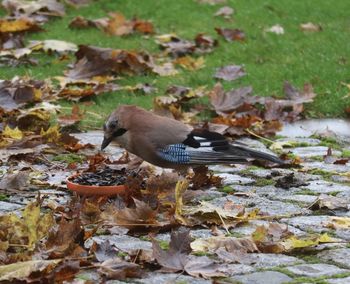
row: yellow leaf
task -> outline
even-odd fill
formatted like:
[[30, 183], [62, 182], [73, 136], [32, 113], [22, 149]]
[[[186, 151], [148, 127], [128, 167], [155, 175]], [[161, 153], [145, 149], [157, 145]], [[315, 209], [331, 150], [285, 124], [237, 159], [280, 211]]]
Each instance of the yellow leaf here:
[[0, 265], [0, 281], [11, 281], [11, 284], [13, 280], [25, 280], [31, 273], [36, 272], [41, 272], [45, 270], [48, 273], [59, 263], [63, 260], [59, 259], [56, 259], [54, 260], [34, 260], [22, 262], [17, 262], [12, 264], [4, 265]]
[[291, 142], [286, 141], [284, 142], [275, 142], [270, 145], [269, 149], [275, 152], [281, 151], [285, 148], [284, 147], [290, 148], [293, 147], [293, 143]]
[[173, 76], [178, 74], [179, 72], [175, 69], [173, 64], [170, 62], [159, 65], [157, 65], [153, 67], [153, 71], [159, 75], [162, 76]]
[[258, 226], [254, 232], [253, 231], [252, 237], [255, 242], [261, 242], [266, 239], [267, 233], [267, 228], [264, 226]]
[[175, 64], [179, 64], [182, 67], [188, 70], [193, 71], [204, 67], [204, 64], [205, 62], [203, 57], [200, 57], [196, 59], [192, 57], [188, 56], [184, 56], [179, 58], [178, 58], [175, 60], [174, 61]]
[[349, 229], [350, 227], [350, 217], [331, 217], [331, 222], [327, 224], [327, 228], [328, 227], [335, 229]]
[[171, 41], [172, 41], [173, 38], [177, 38], [177, 35], [173, 33], [169, 34], [165, 34], [157, 36], [155, 36], [156, 39], [158, 43], [167, 43]]
[[47, 139], [48, 142], [58, 142], [61, 136], [60, 132], [59, 131], [59, 126], [57, 125], [51, 127], [45, 131], [42, 129], [40, 134], [43, 138]]
[[0, 20], [0, 32], [5, 33], [15, 32], [19, 32], [23, 31], [28, 30], [36, 26], [37, 25], [28, 20], [24, 19], [19, 19], [14, 21]]
[[22, 218], [13, 213], [8, 214], [6, 215], [0, 216], [0, 229], [7, 237], [7, 239], [2, 241], [7, 241], [12, 244], [20, 244], [27, 245], [30, 252], [35, 248], [35, 244], [41, 239], [48, 234], [48, 232], [54, 224], [54, 219], [52, 213], [40, 214], [40, 205], [36, 202], [32, 202], [27, 205], [22, 214]]
[[13, 129], [7, 126], [6, 126], [2, 134], [3, 134], [4, 137], [10, 138], [18, 140], [21, 140], [23, 137], [23, 133], [22, 131], [17, 128], [19, 127], [17, 127]]
[[283, 241], [281, 244], [285, 247], [286, 251], [289, 251], [298, 248], [303, 248], [317, 245], [321, 243], [328, 243], [337, 242], [340, 240], [330, 237], [326, 232], [325, 234], [314, 236], [307, 238], [300, 239], [295, 236], [294, 235]]
[[42, 91], [39, 89], [34, 88], [34, 100], [36, 101], [40, 101], [42, 97]]

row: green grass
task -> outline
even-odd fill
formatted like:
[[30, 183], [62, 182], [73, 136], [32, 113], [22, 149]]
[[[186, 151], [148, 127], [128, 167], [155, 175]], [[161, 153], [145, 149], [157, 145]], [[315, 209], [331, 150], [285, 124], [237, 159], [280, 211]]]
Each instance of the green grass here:
[[[181, 70], [180, 74], [170, 77], [162, 77], [153, 75], [125, 77], [120, 80], [120, 85], [134, 85], [138, 83], [153, 83], [158, 89], [158, 93], [146, 96], [141, 96], [125, 91], [104, 94], [93, 99], [94, 104], [85, 108], [90, 111], [101, 114], [101, 119], [90, 119], [88, 125], [99, 126], [103, 118], [119, 104], [123, 103], [140, 105], [147, 108], [152, 107], [152, 98], [157, 95], [162, 95], [168, 86], [174, 84], [189, 86], [194, 88], [205, 85], [210, 89], [216, 82], [212, 77], [217, 67], [232, 64], [244, 64], [248, 75], [233, 82], [223, 82], [226, 89], [247, 85], [253, 85], [255, 95], [266, 95], [283, 96], [282, 86], [285, 79], [300, 88], [307, 82], [312, 83], [318, 96], [313, 104], [307, 106], [307, 113], [311, 116], [321, 117], [328, 116], [344, 116], [344, 108], [350, 105], [350, 99], [342, 99], [349, 92], [342, 82], [350, 83], [350, 19], [348, 15], [348, 0], [329, 1], [325, 0], [296, 1], [278, 0], [257, 1], [253, 0], [231, 0], [226, 3], [235, 9], [234, 20], [230, 22], [213, 15], [221, 5], [209, 5], [199, 4], [193, 0], [152, 0], [132, 1], [102, 0], [93, 1], [89, 6], [78, 9], [68, 8], [66, 16], [60, 19], [52, 20], [44, 26], [45, 32], [28, 34], [27, 38], [32, 40], [55, 39], [70, 41], [75, 43], [132, 50], [144, 50], [154, 54], [158, 53], [159, 49], [152, 36], [147, 37], [137, 34], [124, 37], [109, 36], [96, 29], [74, 30], [68, 28], [69, 22], [76, 16], [80, 15], [92, 19], [106, 16], [110, 11], [120, 11], [128, 18], [135, 16], [147, 20], [152, 20], [158, 34], [175, 32], [180, 38], [192, 39], [199, 33], [204, 33], [219, 39], [219, 45], [211, 54], [205, 55], [205, 68], [193, 72]], [[61, 75], [67, 64], [74, 61], [74, 55], [67, 61], [57, 62], [57, 56], [37, 55], [40, 65], [32, 67], [0, 67], [0, 79], [9, 79], [16, 75], [28, 75], [40, 79]], [[245, 31], [247, 38], [245, 43], [227, 42], [216, 34], [214, 27], [240, 28]], [[321, 24], [323, 31], [315, 33], [300, 32], [299, 25], [306, 22]], [[276, 24], [282, 25], [286, 31], [284, 35], [265, 33], [264, 29]], [[65, 101], [63, 106], [70, 106]]]

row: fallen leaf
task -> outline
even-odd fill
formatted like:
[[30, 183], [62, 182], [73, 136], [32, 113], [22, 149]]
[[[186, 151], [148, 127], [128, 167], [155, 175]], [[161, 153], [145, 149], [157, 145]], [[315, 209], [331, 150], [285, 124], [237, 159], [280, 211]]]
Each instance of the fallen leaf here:
[[56, 0], [40, 0], [36, 1], [16, 0], [3, 0], [2, 6], [6, 9], [8, 13], [18, 18], [23, 16], [33, 19], [38, 22], [43, 22], [47, 21], [49, 16], [64, 16], [65, 12], [64, 5]]
[[30, 41], [30, 43], [28, 47], [29, 48], [33, 50], [42, 50], [46, 52], [56, 52], [61, 54], [71, 52], [75, 52], [79, 49], [77, 45], [73, 43], [60, 40], [44, 40], [42, 41]]
[[214, 78], [226, 80], [224, 81], [231, 81], [236, 80], [236, 79], [246, 75], [246, 74], [242, 66], [230, 65], [220, 68], [218, 68], [215, 73]]
[[269, 28], [265, 29], [266, 32], [275, 33], [273, 34], [281, 35], [285, 33], [284, 29], [281, 25], [277, 24], [278, 25], [275, 25]]
[[307, 22], [309, 23], [304, 23], [300, 24], [300, 28], [302, 31], [311, 32], [318, 32], [322, 31], [322, 27], [318, 24], [313, 24], [315, 23]]
[[183, 206], [182, 211], [182, 215], [187, 218], [190, 217], [200, 221], [201, 222], [205, 222], [211, 224], [223, 225], [226, 226], [234, 224], [245, 219], [245, 210], [244, 206], [240, 205], [236, 205], [228, 210], [223, 209], [225, 208], [218, 207], [208, 202], [204, 201], [200, 201], [200, 204], [196, 206]]
[[252, 92], [252, 87], [245, 87], [225, 92], [221, 84], [217, 83], [209, 94], [210, 102], [218, 114], [222, 114], [229, 113], [241, 107], [245, 104], [252, 104], [258, 102], [260, 98], [253, 96], [249, 96]]
[[294, 249], [298, 249], [303, 248], [314, 246], [324, 243], [330, 243], [339, 242], [339, 239], [336, 239], [329, 236], [325, 232], [325, 234], [307, 237], [305, 238], [299, 238], [295, 236], [292, 236], [281, 242], [286, 252], [291, 251]]
[[150, 56], [143, 53], [131, 52], [123, 50], [105, 48], [101, 48], [90, 46], [80, 45], [79, 49], [76, 53], [77, 61], [72, 69], [67, 72], [66, 76], [73, 79], [77, 79], [90, 78], [96, 76], [109, 75], [114, 74], [118, 75], [129, 74], [143, 74], [151, 71], [153, 67]]
[[211, 37], [202, 33], [199, 34], [195, 36], [195, 44], [197, 48], [197, 50], [203, 53], [207, 53], [212, 51], [215, 46], [217, 46], [218, 43], [216, 39], [215, 40]]
[[222, 4], [226, 3], [227, 0], [195, 0], [199, 3], [206, 4], [214, 5], [218, 4]]
[[196, 277], [202, 277], [206, 279], [209, 279], [213, 277], [225, 277], [226, 275], [223, 270], [224, 270], [222, 265], [214, 262], [213, 260], [206, 256], [197, 257], [191, 256], [190, 256], [188, 261], [186, 263], [184, 269], [189, 275]]
[[216, 32], [220, 35], [224, 37], [226, 40], [230, 42], [235, 41], [244, 41], [246, 37], [244, 32], [242, 30], [238, 29], [220, 28], [215, 28]]
[[142, 201], [133, 198], [135, 204], [135, 208], [131, 208], [117, 209], [113, 206], [109, 206], [101, 215], [101, 219], [111, 222], [120, 226], [124, 226], [124, 227], [132, 229], [133, 228], [137, 228], [141, 226], [144, 227], [150, 226], [159, 225], [156, 219], [157, 211], [152, 209], [149, 205]]
[[183, 56], [185, 57], [180, 57], [173, 61], [173, 63], [177, 64], [184, 68], [185, 69], [192, 71], [203, 68], [205, 63], [203, 56], [196, 59], [192, 57], [188, 56]]
[[174, 65], [170, 62], [168, 62], [161, 65], [158, 65], [154, 66], [152, 70], [157, 74], [161, 76], [173, 76], [178, 74], [179, 72], [175, 69]]
[[205, 187], [211, 186], [220, 187], [222, 184], [222, 178], [219, 177], [214, 175], [215, 174], [207, 169], [209, 168], [205, 166], [201, 166], [193, 169], [194, 173], [194, 177], [191, 177], [192, 187], [195, 189], [199, 189]]
[[0, 189], [4, 190], [8, 190], [15, 189], [20, 190], [24, 188], [29, 185], [29, 172], [27, 171], [18, 171], [20, 172], [9, 174], [5, 174], [2, 178], [0, 182]]
[[173, 271], [174, 272], [183, 270], [188, 260], [188, 255], [191, 251], [190, 243], [191, 239], [189, 234], [189, 230], [185, 229], [180, 229], [177, 231], [173, 231], [171, 234], [171, 239], [169, 245], [169, 250], [163, 250], [160, 246], [156, 240], [152, 240], [152, 244], [153, 252], [154, 257], [161, 266], [165, 268], [169, 271]]
[[16, 280], [20, 281], [29, 280], [28, 278], [32, 273], [39, 272], [42, 274], [48, 273], [54, 269], [62, 260], [58, 259], [52, 260], [33, 260], [21, 262], [5, 265], [0, 265], [0, 281], [9, 281], [13, 283], [12, 281]]
[[287, 189], [295, 187], [296, 188], [309, 185], [310, 183], [300, 178], [296, 177], [294, 173], [290, 173], [276, 180], [276, 182], [275, 186], [280, 188]]
[[350, 217], [332, 217], [328, 218], [330, 219], [328, 223], [324, 224], [326, 226], [324, 227], [335, 229], [335, 230], [340, 229], [349, 229], [350, 227]]
[[199, 238], [191, 243], [191, 248], [196, 252], [214, 252], [220, 248], [224, 248], [227, 252], [234, 253], [239, 251], [239, 253], [250, 253], [259, 251], [256, 245], [251, 238], [239, 238], [223, 236], [215, 236], [217, 237], [203, 238]]
[[0, 222], [1, 240], [8, 240], [12, 244], [25, 245], [27, 251], [33, 251], [38, 241], [39, 241], [45, 236], [47, 236], [48, 232], [54, 224], [54, 220], [52, 212], [41, 214], [40, 205], [36, 202], [30, 202], [24, 209], [20, 217], [14, 213], [11, 213], [6, 215], [0, 216]]
[[9, 138], [11, 138], [17, 140], [21, 140], [23, 137], [23, 132], [17, 127], [13, 129], [8, 126], [6, 126], [2, 133], [3, 136]]
[[219, 8], [219, 10], [213, 15], [216, 16], [221, 16], [226, 19], [230, 19], [233, 13], [234, 13], [234, 9], [228, 6], [226, 6]]
[[39, 31], [43, 30], [38, 26], [38, 24], [33, 21], [26, 19], [22, 18], [24, 19], [10, 20], [12, 21], [0, 19], [0, 32], [3, 33], [15, 33], [27, 31]]
[[109, 279], [112, 279], [123, 280], [127, 278], [141, 278], [143, 274], [141, 267], [137, 264], [129, 262], [118, 260], [120, 259], [112, 258], [114, 259], [110, 259], [106, 260], [100, 264], [97, 265], [98, 269], [99, 272], [104, 275]]

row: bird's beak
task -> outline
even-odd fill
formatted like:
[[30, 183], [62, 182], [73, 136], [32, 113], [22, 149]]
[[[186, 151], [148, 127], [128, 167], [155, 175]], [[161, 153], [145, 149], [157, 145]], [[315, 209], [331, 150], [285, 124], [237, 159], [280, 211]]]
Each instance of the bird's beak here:
[[111, 142], [113, 138], [114, 137], [107, 137], [105, 136], [101, 145], [101, 150], [105, 149]]

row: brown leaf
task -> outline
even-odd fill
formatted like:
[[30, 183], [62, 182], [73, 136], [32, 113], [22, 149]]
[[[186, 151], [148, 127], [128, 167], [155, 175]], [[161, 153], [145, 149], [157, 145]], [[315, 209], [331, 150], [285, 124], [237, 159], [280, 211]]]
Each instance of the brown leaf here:
[[195, 251], [200, 252], [198, 251], [205, 252], [214, 252], [221, 248], [225, 249], [227, 252], [234, 253], [250, 253], [259, 251], [256, 245], [251, 238], [240, 238], [221, 236], [205, 238], [200, 238], [191, 243], [191, 248]]
[[15, 109], [23, 106], [28, 103], [34, 103], [40, 101], [49, 94], [51, 88], [43, 81], [33, 80], [26, 78], [15, 77], [11, 80], [3, 80], [0, 84], [0, 109], [3, 109], [7, 111], [11, 111]]
[[220, 68], [218, 68], [215, 73], [214, 78], [226, 80], [224, 81], [231, 81], [236, 80], [236, 79], [246, 75], [246, 74], [242, 66], [230, 65]]
[[226, 19], [230, 19], [233, 13], [234, 13], [234, 9], [228, 6], [224, 6], [224, 7], [219, 8], [215, 14], [213, 15], [216, 16], [221, 16]]
[[267, 253], [280, 253], [286, 250], [282, 242], [282, 240], [289, 238], [293, 235], [288, 229], [287, 225], [283, 225], [276, 223], [269, 223], [268, 227], [262, 226], [258, 226], [252, 236], [253, 239], [260, 251]]
[[19, 189], [17, 190], [24, 189], [29, 183], [29, 171], [19, 171], [18, 173], [10, 174], [5, 174], [2, 178], [0, 182], [0, 189], [6, 190], [15, 189]]
[[211, 52], [215, 46], [217, 46], [218, 43], [216, 39], [215, 40], [211, 37], [207, 35], [200, 33], [195, 38], [195, 44], [197, 48], [199, 51], [204, 52]]
[[180, 229], [177, 231], [173, 231], [171, 234], [171, 240], [169, 245], [169, 249], [167, 251], [162, 249], [156, 240], [152, 240], [153, 254], [158, 263], [167, 270], [175, 272], [180, 271], [184, 269], [185, 265], [188, 261], [188, 255], [191, 251], [190, 244], [191, 240], [188, 229]]
[[245, 39], [245, 34], [242, 30], [238, 29], [220, 28], [215, 28], [215, 29], [219, 35], [223, 36], [226, 40], [230, 42], [235, 41], [244, 41]]
[[335, 197], [330, 195], [322, 194], [317, 198], [317, 199], [309, 208], [313, 210], [325, 209], [334, 210], [348, 210], [349, 208], [349, 201], [343, 198]]
[[252, 92], [252, 87], [245, 87], [225, 92], [221, 84], [217, 83], [209, 94], [210, 101], [215, 110], [218, 114], [222, 114], [229, 113], [241, 107], [245, 104], [252, 104], [259, 101], [259, 97], [249, 96]]
[[0, 282], [7, 282], [14, 283], [15, 280], [19, 281], [23, 281], [27, 280], [30, 282], [29, 276], [33, 273], [37, 273], [44, 274], [50, 272], [63, 260], [55, 260], [33, 260], [21, 262], [5, 265], [0, 265]]
[[225, 277], [226, 275], [222, 270], [224, 269], [223, 268], [221, 264], [214, 263], [214, 261], [206, 256], [204, 256], [198, 257], [190, 256], [188, 261], [186, 263], [184, 269], [189, 275], [196, 277], [202, 277], [206, 279], [208, 279], [214, 277]]
[[45, 244], [46, 251], [50, 256], [52, 258], [61, 258], [71, 254], [78, 245], [81, 240], [83, 230], [81, 226], [81, 222], [79, 218], [76, 218], [68, 222], [64, 217], [56, 226], [52, 228], [50, 232], [46, 243]]
[[130, 229], [137, 228], [141, 226], [146, 227], [149, 225], [157, 225], [158, 223], [156, 219], [157, 211], [152, 209], [149, 205], [142, 201], [133, 198], [135, 204], [135, 208], [131, 208], [117, 209], [113, 206], [109, 206], [101, 215], [102, 220], [109, 220], [118, 225], [123, 226]]
[[165, 50], [167, 54], [175, 58], [193, 54], [196, 50], [196, 46], [193, 42], [186, 40], [181, 39], [173, 35], [168, 38], [165, 39], [167, 40], [161, 40], [157, 42], [159, 43], [161, 48]]
[[143, 273], [141, 267], [137, 264], [129, 262], [118, 260], [120, 259], [112, 258], [114, 259], [109, 259], [98, 265], [99, 269], [98, 270], [101, 274], [105, 275], [108, 279], [112, 279], [123, 280], [127, 278], [141, 278]]
[[48, 1], [49, 0], [29, 1], [31, 2], [20, 0], [4, 0], [2, 3], [3, 7], [7, 10], [8, 13], [17, 18], [23, 16], [31, 18], [39, 22], [43, 22], [48, 20], [48, 16], [64, 16], [65, 12], [64, 5], [56, 0], [52, 0]]
[[149, 72], [152, 70], [152, 64], [150, 56], [142, 53], [131, 52], [123, 50], [115, 50], [107, 48], [101, 48], [90, 46], [81, 45], [76, 53], [77, 61], [72, 69], [67, 72], [67, 76], [74, 79], [89, 78], [96, 76], [114, 74], [118, 75], [129, 74], [141, 74]]
[[204, 187], [211, 186], [220, 187], [222, 184], [222, 178], [214, 175], [211, 171], [208, 170], [208, 167], [204, 166], [199, 166], [201, 167], [196, 167], [193, 169], [194, 173], [194, 175], [191, 179], [192, 184], [194, 189], [199, 189]]

